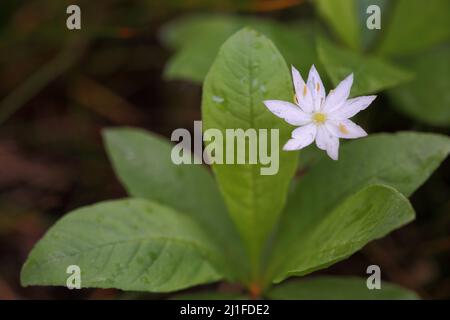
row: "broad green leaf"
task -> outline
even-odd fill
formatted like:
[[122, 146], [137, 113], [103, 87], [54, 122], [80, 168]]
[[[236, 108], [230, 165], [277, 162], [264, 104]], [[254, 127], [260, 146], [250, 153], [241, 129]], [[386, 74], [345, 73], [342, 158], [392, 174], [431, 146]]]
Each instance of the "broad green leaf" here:
[[[315, 166], [316, 163], [324, 158], [325, 158], [329, 156], [322, 150], [318, 148], [314, 145], [311, 145], [301, 150], [299, 157], [298, 167], [299, 173], [302, 176], [311, 168]], [[295, 184], [299, 181], [295, 180], [294, 182]]]
[[[341, 147], [339, 161], [335, 162], [325, 158], [321, 160], [308, 172], [304, 175], [291, 194], [286, 208], [280, 220], [279, 229], [275, 238], [274, 253], [270, 260], [271, 264], [284, 264], [279, 260], [296, 257], [301, 250], [304, 234], [331, 219], [333, 210], [337, 207], [347, 198], [362, 188], [375, 184], [381, 184], [388, 185], [398, 190], [406, 196], [410, 195], [422, 184], [447, 156], [450, 151], [450, 139], [444, 136], [429, 134], [407, 132], [395, 134], [379, 134], [349, 142]], [[329, 235], [325, 232], [322, 236], [328, 239]], [[280, 272], [279, 280], [284, 277]], [[313, 256], [318, 257], [316, 252]]]
[[[448, 155], [450, 151], [450, 138], [441, 135], [412, 132], [402, 132], [394, 134], [377, 134], [371, 135], [366, 138], [348, 142], [341, 147], [339, 161], [335, 162], [324, 157], [309, 171], [303, 176], [291, 200], [292, 204], [309, 212], [302, 213], [302, 220], [309, 216], [315, 217], [322, 212], [325, 213], [345, 198], [363, 187], [376, 183], [390, 185], [408, 197], [423, 183]], [[327, 195], [324, 199], [322, 193]]]
[[187, 165], [175, 165], [171, 159], [171, 152], [173, 144], [162, 138], [140, 129], [124, 128], [109, 129], [104, 132], [105, 143], [108, 153], [117, 175], [128, 192], [130, 196], [153, 200], [185, 213], [198, 223], [208, 235], [212, 241], [216, 241], [220, 246], [230, 265], [229, 268], [241, 278], [248, 272], [248, 267], [245, 263], [245, 256], [237, 231], [228, 214], [224, 203], [213, 177], [205, 167], [197, 164]]
[[101, 203], [76, 210], [66, 215], [54, 225], [33, 249], [22, 269], [21, 278], [22, 285], [65, 285], [70, 274], [66, 273], [68, 267], [72, 265], [80, 266], [81, 274], [81, 287], [117, 288], [125, 290], [160, 292], [172, 291], [195, 285], [219, 280], [224, 276], [222, 272], [223, 258], [218, 250], [199, 227], [187, 215], [179, 213], [167, 207], [142, 199], [127, 199]]
[[288, 281], [275, 287], [269, 291], [266, 295], [269, 299], [278, 300], [414, 300], [420, 298], [413, 292], [396, 285], [384, 282], [381, 283], [381, 289], [371, 290], [367, 289], [366, 279], [362, 278], [352, 277], [321, 276], [307, 279]]
[[337, 1], [333, 0], [315, 0], [314, 2], [319, 13], [329, 25], [334, 33], [350, 48], [355, 50], [359, 50], [361, 46], [360, 23], [359, 18], [357, 14], [358, 10], [358, 5], [356, 0], [341, 0]]
[[[316, 7], [319, 13], [328, 24], [336, 36], [351, 49], [355, 51], [359, 51], [366, 50], [373, 47], [374, 43], [378, 41], [383, 31], [383, 27], [387, 22], [390, 11], [391, 3], [387, 0], [315, 0]], [[380, 7], [380, 23], [381, 29], [369, 29], [367, 26], [368, 19], [373, 15], [372, 11], [367, 12], [367, 9], [373, 5]]]
[[432, 0], [425, 2], [421, 0], [398, 0], [393, 3], [394, 6], [390, 21], [387, 25], [383, 25], [384, 35], [377, 52], [384, 55], [399, 56], [407, 54], [414, 53], [449, 39], [450, 35], [450, 20], [449, 16], [450, 8], [450, 1], [446, 0]]
[[400, 86], [388, 91], [388, 95], [393, 99], [394, 106], [406, 114], [428, 124], [439, 126], [450, 126], [450, 45], [435, 49], [429, 52], [407, 59], [402, 59], [405, 65], [415, 72], [416, 76], [413, 81]]
[[[347, 258], [372, 240], [380, 238], [414, 219], [414, 211], [408, 200], [401, 194], [394, 189], [383, 185], [374, 185], [365, 188], [348, 197], [327, 215], [313, 221], [306, 221], [302, 224], [292, 225], [286, 227], [296, 231], [296, 236], [292, 243], [286, 241], [287, 235], [281, 234], [280, 241], [289, 247], [278, 246], [276, 254], [282, 253], [282, 257], [275, 257], [269, 269], [269, 276], [277, 283], [292, 275], [304, 275], [329, 266], [339, 261]], [[295, 207], [289, 206], [285, 215], [295, 215], [300, 217], [306, 212], [297, 211]], [[299, 223], [295, 218], [291, 218], [289, 223]], [[322, 197], [327, 197], [327, 193], [321, 192]], [[288, 222], [284, 219], [283, 225]]]
[[317, 50], [319, 59], [326, 71], [332, 82], [335, 86], [347, 76], [351, 73], [354, 73], [354, 81], [351, 92], [352, 96], [364, 95], [377, 92], [397, 85], [412, 79], [411, 73], [380, 58], [369, 56], [364, 56], [355, 52], [342, 48], [336, 46], [324, 38], [319, 38]]
[[174, 54], [167, 63], [164, 70], [164, 78], [167, 80], [180, 80], [191, 81], [197, 84], [201, 84], [210, 67], [215, 55], [216, 55], [219, 47], [227, 38], [227, 36], [221, 37], [219, 36], [207, 38], [202, 36], [192, 41], [193, 42], [188, 46], [184, 47]]
[[161, 38], [166, 45], [177, 50], [165, 68], [165, 78], [170, 79], [180, 79], [189, 80], [199, 83], [203, 81], [223, 42], [244, 26], [248, 26], [263, 33], [272, 40], [285, 58], [287, 62], [305, 70], [313, 64], [316, 56], [314, 43], [312, 35], [315, 27], [308, 24], [283, 25], [273, 21], [260, 19], [221, 15], [192, 15], [174, 21], [164, 26], [161, 32]]
[[219, 46], [232, 34], [238, 30], [241, 23], [241, 18], [237, 16], [213, 14], [192, 14], [170, 21], [164, 25], [159, 32], [159, 37], [164, 44], [170, 48], [177, 49], [187, 46], [197, 37], [202, 36], [207, 33], [209, 38], [215, 34], [221, 38], [226, 37], [219, 45]]
[[[357, 3], [358, 8], [359, 24], [361, 36], [361, 44], [364, 49], [372, 49], [379, 40], [382, 35], [383, 31], [383, 26], [387, 23], [388, 19], [391, 9], [392, 1], [386, 0], [358, 0]], [[369, 29], [367, 26], [368, 19], [374, 14], [370, 6], [378, 6], [380, 9], [380, 25], [381, 29]], [[367, 11], [369, 7], [371, 9], [368, 14]]]
[[[281, 24], [273, 21], [252, 19], [245, 24], [262, 33], [270, 39], [275, 45], [289, 66], [294, 65], [305, 74], [313, 64], [317, 62], [317, 58], [315, 40], [315, 34], [321, 32], [314, 23], [304, 23]], [[317, 69], [321, 72], [321, 65], [316, 65]]]
[[167, 64], [163, 75], [168, 79], [175, 79], [190, 80], [198, 83], [202, 83], [220, 47], [230, 35], [239, 30], [241, 23], [238, 19], [231, 16], [217, 15], [193, 15], [178, 19], [165, 25], [160, 32], [160, 36], [164, 43], [177, 51]]
[[262, 102], [267, 99], [292, 100], [293, 91], [289, 69], [280, 53], [269, 39], [255, 31], [248, 29], [244, 29], [231, 37], [222, 47], [206, 78], [203, 89], [202, 109], [204, 130], [211, 128], [221, 130], [223, 137], [224, 145], [234, 143], [234, 139], [227, 139], [225, 129], [279, 129], [279, 145], [277, 149], [271, 148], [272, 140], [270, 130], [267, 135], [270, 154], [275, 155], [279, 152], [278, 174], [270, 175], [261, 175], [261, 168], [270, 166], [262, 164], [258, 157], [258, 164], [249, 164], [248, 148], [249, 144], [246, 138], [246, 164], [213, 164], [213, 169], [231, 215], [247, 246], [252, 264], [253, 276], [257, 273], [261, 249], [279, 215], [285, 203], [288, 187], [296, 168], [298, 154], [294, 152], [281, 152], [282, 145], [289, 139], [292, 128], [283, 121], [269, 112]]

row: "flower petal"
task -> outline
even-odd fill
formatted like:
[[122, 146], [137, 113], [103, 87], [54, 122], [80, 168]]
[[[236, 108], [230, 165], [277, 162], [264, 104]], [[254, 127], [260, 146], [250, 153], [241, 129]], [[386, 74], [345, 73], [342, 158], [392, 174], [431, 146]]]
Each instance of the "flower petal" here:
[[350, 120], [346, 119], [340, 120], [332, 120], [328, 121], [326, 125], [328, 130], [335, 136], [339, 138], [349, 139], [353, 139], [362, 137], [367, 136], [367, 132], [359, 126]]
[[309, 89], [305, 83], [298, 70], [293, 66], [291, 67], [292, 71], [292, 76], [295, 90], [295, 94], [297, 102], [300, 107], [303, 111], [308, 112], [313, 112], [313, 102], [311, 90], [309, 90]]
[[318, 73], [314, 65], [312, 65], [310, 70], [309, 73], [307, 83], [308, 88], [311, 90], [314, 105], [314, 109], [316, 112], [321, 110], [320, 109], [322, 104], [325, 100], [325, 89], [319, 74]]
[[289, 139], [283, 147], [283, 150], [286, 151], [291, 151], [298, 150], [304, 147], [303, 145], [303, 141], [299, 139], [292, 138], [290, 139]]
[[329, 157], [334, 160], [338, 160], [339, 148], [339, 140], [338, 138], [333, 136], [329, 141], [328, 145], [326, 150]]
[[352, 73], [339, 83], [337, 87], [329, 93], [324, 103], [323, 107], [323, 111], [330, 113], [343, 105], [349, 96], [353, 81], [353, 73]]
[[330, 135], [325, 126], [321, 125], [317, 127], [316, 144], [318, 148], [322, 150], [326, 150], [327, 141]]
[[318, 126], [317, 130], [316, 143], [317, 147], [323, 150], [326, 150], [328, 155], [334, 160], [338, 160], [339, 138], [335, 136], [323, 125], [320, 126]]
[[300, 109], [300, 107], [292, 103], [286, 101], [276, 100], [267, 100], [263, 102], [269, 110], [275, 115], [283, 119], [290, 124], [298, 126], [307, 124], [307, 123], [311, 122], [311, 116]]
[[373, 96], [362, 96], [347, 100], [341, 107], [328, 114], [329, 119], [347, 119], [352, 117], [361, 111], [365, 109], [375, 100], [376, 96], [372, 95]]
[[304, 148], [305, 147], [309, 145], [314, 141], [316, 137], [317, 129], [316, 125], [315, 125], [311, 123], [311, 124], [306, 125], [295, 129], [292, 133], [292, 138], [302, 142], [298, 149]]

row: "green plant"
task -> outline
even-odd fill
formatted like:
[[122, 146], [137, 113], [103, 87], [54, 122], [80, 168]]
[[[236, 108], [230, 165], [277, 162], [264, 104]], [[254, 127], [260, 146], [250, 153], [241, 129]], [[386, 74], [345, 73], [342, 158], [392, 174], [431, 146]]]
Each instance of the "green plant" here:
[[[375, 93], [384, 90], [393, 107], [420, 122], [437, 127], [450, 127], [450, 96], [447, 89], [450, 82], [450, 53], [449, 48], [450, 26], [450, 2], [446, 0], [432, 0], [428, 5], [420, 0], [339, 0], [312, 0], [316, 13], [328, 28], [322, 27], [317, 19], [298, 22], [293, 21], [282, 23], [265, 19], [236, 15], [198, 14], [182, 17], [165, 25], [161, 31], [160, 38], [164, 44], [176, 52], [166, 65], [165, 74], [166, 79], [181, 79], [201, 83], [214, 59], [222, 42], [232, 34], [244, 26], [249, 26], [265, 34], [272, 39], [288, 63], [297, 66], [304, 73], [310, 65], [315, 63], [321, 74], [325, 72], [333, 86], [350, 73], [354, 71], [357, 82], [352, 90], [352, 95], [363, 95]], [[375, 4], [381, 8], [381, 30], [370, 30], [366, 27], [367, 7]]]
[[[294, 152], [280, 152], [279, 174], [268, 176], [259, 175], [259, 165], [212, 165], [217, 182], [205, 167], [197, 165], [175, 165], [170, 160], [171, 144], [162, 138], [139, 129], [121, 128], [105, 130], [105, 143], [116, 173], [130, 195], [127, 199], [104, 202], [73, 211], [54, 225], [32, 251], [22, 270], [21, 279], [23, 285], [65, 285], [67, 278], [66, 267], [77, 264], [81, 270], [82, 286], [156, 292], [170, 292], [200, 284], [222, 280], [241, 283], [253, 297], [282, 298], [304, 298], [303, 282], [272, 286], [291, 276], [302, 276], [331, 265], [350, 256], [370, 241], [382, 237], [414, 219], [414, 211], [406, 197], [412, 194], [442, 162], [450, 151], [450, 140], [445, 136], [411, 132], [392, 134], [378, 134], [343, 145], [339, 162], [322, 159], [296, 183], [291, 183], [297, 168], [298, 155]], [[203, 119], [206, 128], [279, 128], [281, 141], [287, 141], [292, 127], [270, 113], [262, 103], [268, 99], [290, 100], [293, 94], [289, 70], [282, 56], [268, 38], [250, 29], [243, 29], [231, 37], [222, 47], [205, 80], [202, 105]], [[410, 298], [416, 295], [393, 285], [388, 285], [378, 292], [362, 295], [364, 280], [343, 278], [339, 280], [319, 279], [308, 284], [324, 294], [329, 299], [337, 289], [349, 290], [348, 298]]]

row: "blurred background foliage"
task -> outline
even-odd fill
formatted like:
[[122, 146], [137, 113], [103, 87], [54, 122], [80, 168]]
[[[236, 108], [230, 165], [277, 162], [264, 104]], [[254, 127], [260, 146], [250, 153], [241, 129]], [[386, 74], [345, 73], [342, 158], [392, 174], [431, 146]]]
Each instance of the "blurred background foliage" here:
[[[69, 210], [101, 200], [122, 197], [125, 193], [114, 176], [101, 144], [100, 131], [105, 127], [124, 125], [139, 126], [169, 137], [173, 129], [181, 127], [192, 129], [193, 120], [200, 119], [201, 83], [220, 46], [227, 37], [244, 26], [250, 26], [269, 36], [283, 54], [287, 62], [305, 73], [313, 63], [317, 66], [329, 90], [351, 71], [355, 73], [354, 95], [376, 93], [380, 95], [375, 104], [361, 115], [359, 120], [369, 133], [409, 130], [450, 134], [450, 1], [446, 0], [231, 0], [149, 0], [73, 1], [2, 0], [0, 4], [0, 209], [0, 299], [29, 298], [134, 298], [142, 296], [111, 290], [90, 290], [70, 291], [63, 288], [20, 288], [19, 270], [32, 246], [55, 220]], [[418, 215], [415, 222], [385, 238], [372, 243], [350, 258], [325, 271], [329, 274], [364, 276], [368, 264], [379, 264], [385, 279], [415, 290], [424, 298], [450, 298], [450, 167], [448, 161], [411, 198]], [[66, 28], [66, 7], [75, 3], [81, 7], [82, 30], [70, 31]], [[381, 9], [381, 30], [366, 29], [367, 7], [376, 3]], [[302, 153], [299, 177], [321, 155], [309, 148]], [[236, 290], [231, 284], [213, 284], [225, 295]], [[165, 295], [147, 295], [151, 298], [166, 298]]]

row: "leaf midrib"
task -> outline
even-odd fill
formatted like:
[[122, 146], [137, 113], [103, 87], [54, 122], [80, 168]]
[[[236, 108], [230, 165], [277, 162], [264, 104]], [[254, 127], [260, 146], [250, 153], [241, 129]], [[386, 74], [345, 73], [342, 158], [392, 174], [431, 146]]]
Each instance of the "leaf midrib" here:
[[[202, 255], [210, 260], [212, 256], [210, 250], [196, 242], [183, 239], [159, 236], [157, 237], [143, 237], [128, 239], [124, 240], [105, 243], [101, 245], [89, 248], [86, 250], [77, 252], [73, 254], [63, 254], [63, 256], [54, 257], [53, 259], [47, 259], [45, 262], [37, 264], [40, 267], [50, 264], [56, 261], [81, 255], [89, 253], [93, 251], [98, 250], [105, 248], [109, 246], [114, 246], [120, 244], [124, 244], [134, 242], [140, 243], [150, 241], [155, 241], [176, 242], [191, 246], [199, 250]], [[59, 251], [59, 253], [63, 251]]]

